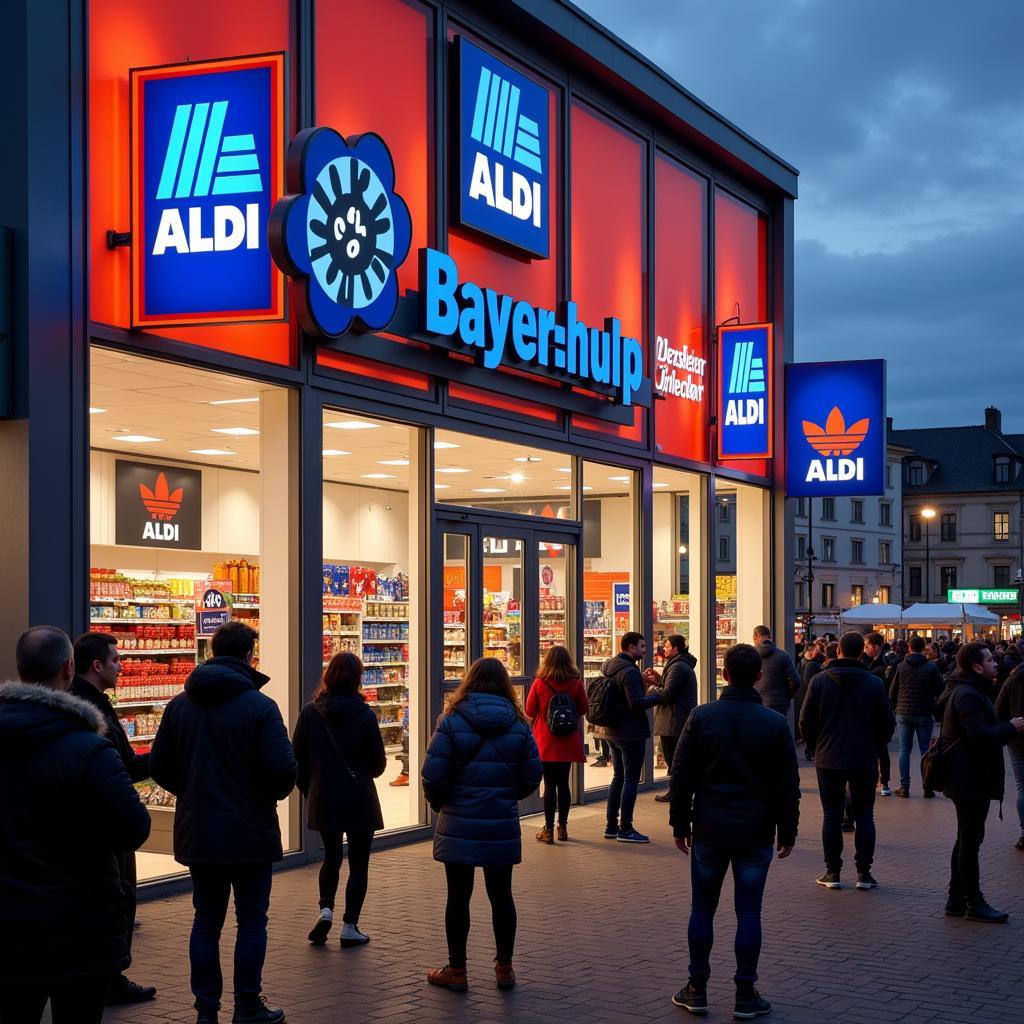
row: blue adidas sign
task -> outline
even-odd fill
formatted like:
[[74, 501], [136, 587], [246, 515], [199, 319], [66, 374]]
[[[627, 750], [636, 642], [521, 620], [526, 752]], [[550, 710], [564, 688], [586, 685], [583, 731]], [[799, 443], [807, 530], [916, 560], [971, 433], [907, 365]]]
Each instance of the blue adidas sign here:
[[282, 57], [269, 56], [137, 71], [132, 74], [135, 111], [136, 194], [133, 259], [136, 263], [133, 321], [140, 324], [213, 321], [217, 319], [270, 319], [282, 315], [280, 276], [272, 264], [267, 239], [268, 214], [282, 186]]
[[461, 37], [457, 38], [459, 115], [457, 171], [459, 178], [456, 217], [458, 222], [533, 255], [545, 258], [549, 256], [549, 92], [517, 70]]

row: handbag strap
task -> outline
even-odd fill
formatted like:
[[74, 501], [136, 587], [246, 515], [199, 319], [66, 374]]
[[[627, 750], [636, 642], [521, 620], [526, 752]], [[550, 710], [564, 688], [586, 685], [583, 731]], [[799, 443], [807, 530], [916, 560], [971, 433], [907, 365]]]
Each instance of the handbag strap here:
[[355, 772], [344, 755], [331, 730], [325, 717], [318, 715], [323, 729], [343, 768], [352, 779], [361, 785], [368, 788], [369, 784], [367, 780]]

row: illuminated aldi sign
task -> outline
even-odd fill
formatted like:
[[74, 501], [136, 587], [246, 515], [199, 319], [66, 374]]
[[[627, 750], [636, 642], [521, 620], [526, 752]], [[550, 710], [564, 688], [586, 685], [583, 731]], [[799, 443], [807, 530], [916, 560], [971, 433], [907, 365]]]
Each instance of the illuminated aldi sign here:
[[948, 603], [991, 604], [1018, 604], [1020, 591], [1016, 588], [996, 589], [959, 588], [947, 590], [947, 599]]
[[282, 192], [284, 127], [284, 55], [268, 55], [132, 70], [132, 326], [147, 327], [281, 319], [284, 314], [283, 278], [272, 261], [266, 236], [270, 209]]
[[198, 550], [202, 549], [202, 474], [200, 470], [179, 467], [175, 465], [136, 462], [118, 459], [115, 463], [115, 541], [116, 545]]
[[785, 390], [786, 420], [786, 493], [790, 496], [858, 496], [881, 495], [885, 493], [886, 434], [885, 403], [885, 360], [865, 360], [844, 362], [793, 364], [786, 365]]
[[459, 36], [455, 42], [457, 57], [457, 149], [452, 173], [457, 185], [454, 208], [457, 223], [479, 231], [536, 257], [549, 257], [549, 91], [508, 64]]
[[718, 394], [718, 422], [719, 456], [728, 459], [756, 459], [772, 457], [772, 355], [773, 329], [771, 323], [719, 327]]

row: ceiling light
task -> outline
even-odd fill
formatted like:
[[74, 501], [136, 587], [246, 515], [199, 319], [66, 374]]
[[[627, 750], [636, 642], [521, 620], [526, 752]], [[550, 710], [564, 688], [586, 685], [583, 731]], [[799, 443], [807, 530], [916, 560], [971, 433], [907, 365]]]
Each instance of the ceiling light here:
[[613, 482], [623, 482], [628, 483], [630, 479], [629, 476], [612, 476], [607, 479]]
[[[557, 485], [557, 489], [561, 490], [568, 491], [572, 489], [571, 485], [565, 484], [567, 485]], [[582, 488], [583, 491], [592, 491], [593, 487], [585, 484]]]
[[496, 476], [494, 479], [511, 481], [512, 483], [519, 484], [531, 478], [517, 470], [509, 474]]
[[162, 441], [164, 439], [145, 435], [126, 434], [122, 435], [114, 435], [112, 440], [130, 443], [150, 443]]
[[462, 447], [455, 443], [444, 441], [434, 441], [434, 450], [456, 449]]
[[571, 467], [555, 467], [555, 471], [560, 473], [567, 474], [572, 472]]
[[538, 463], [542, 461], [542, 457], [532, 456], [520, 456], [513, 459], [515, 462]]
[[395, 476], [391, 474], [379, 473], [370, 473], [361, 475], [363, 479], [375, 479], [379, 480], [388, 479], [395, 479]]
[[190, 450], [190, 454], [195, 454], [207, 456], [228, 456], [238, 454], [231, 450], [212, 448]]
[[256, 403], [260, 401], [259, 397], [247, 397], [245, 398], [240, 398], [217, 400], [209, 402], [209, 404], [216, 406], [239, 404], [247, 404]]
[[211, 428], [212, 433], [213, 432], [234, 436], [254, 436], [259, 435], [259, 431], [252, 428], [244, 427], [240, 427], [215, 428]]
[[434, 488], [435, 490], [442, 489], [450, 489], [450, 485], [444, 484], [436, 484], [435, 482]]
[[678, 547], [678, 552], [681, 556], [687, 554], [687, 546], [684, 544], [680, 544]]
[[655, 482], [653, 485], [654, 488], [665, 488], [669, 486], [669, 484], [664, 482]]
[[351, 420], [349, 421], [343, 421], [327, 423], [326, 426], [334, 429], [351, 430], [377, 429], [381, 424], [358, 420]]
[[377, 464], [389, 466], [407, 466], [411, 463], [408, 458], [397, 458], [399, 459], [382, 460], [378, 460]]
[[89, 411], [90, 415], [101, 414], [107, 412], [107, 410], [103, 408], [90, 406]]
[[473, 489], [475, 493], [494, 494], [501, 493], [505, 493], [505, 488], [482, 487], [484, 488], [477, 488]]
[[352, 454], [351, 452], [345, 450], [326, 448], [322, 450], [323, 456], [348, 456]]
[[469, 473], [471, 471], [467, 468], [455, 467], [436, 467], [436, 473], [453, 474]]

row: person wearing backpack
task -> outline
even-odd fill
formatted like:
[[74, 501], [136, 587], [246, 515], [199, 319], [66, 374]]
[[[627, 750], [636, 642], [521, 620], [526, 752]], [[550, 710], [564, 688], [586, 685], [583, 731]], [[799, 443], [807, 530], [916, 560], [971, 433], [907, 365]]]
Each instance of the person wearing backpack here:
[[595, 683], [605, 682], [602, 715], [606, 720], [595, 724], [605, 725], [612, 757], [613, 777], [609, 789], [604, 837], [626, 843], [648, 843], [650, 838], [633, 828], [633, 815], [646, 747], [647, 739], [652, 735], [646, 709], [659, 704], [658, 694], [646, 694], [644, 680], [638, 665], [645, 655], [645, 640], [641, 633], [629, 631], [620, 640], [620, 653], [602, 664], [602, 676], [588, 687], [589, 715], [594, 715], [594, 701], [590, 699], [596, 690]]
[[1002, 748], [1024, 733], [1024, 717], [1015, 717], [1006, 722], [999, 721], [990, 696], [999, 669], [988, 643], [975, 641], [962, 646], [957, 655], [958, 672], [950, 677], [935, 709], [935, 719], [940, 722], [944, 781], [942, 791], [955, 805], [957, 817], [957, 837], [951, 856], [951, 872], [945, 914], [983, 923], [1005, 923], [1010, 915], [989, 906], [980, 889], [979, 853], [984, 837], [984, 828], [991, 800], [1002, 800], [1004, 794], [1005, 770]]
[[448, 965], [428, 972], [427, 983], [455, 991], [467, 991], [466, 949], [470, 923], [470, 906], [476, 866], [482, 866], [496, 942], [495, 978], [498, 989], [510, 989], [517, 983], [512, 964], [517, 918], [512, 891], [512, 870], [523, 859], [518, 802], [536, 791], [542, 778], [541, 759], [528, 722], [520, 706], [504, 663], [492, 657], [474, 661], [438, 723], [428, 746], [422, 770], [423, 793], [432, 809], [438, 814], [433, 849], [434, 860], [444, 863], [448, 890], [445, 925], [449, 956]]
[[555, 820], [556, 806], [558, 815], [557, 838], [563, 842], [568, 840], [567, 823], [571, 800], [569, 781], [572, 764], [585, 761], [580, 723], [588, 708], [588, 702], [578, 669], [573, 662], [570, 652], [563, 646], [555, 645], [546, 652], [527, 696], [525, 712], [532, 722], [533, 734], [538, 747], [542, 764], [544, 787], [543, 797], [545, 825], [535, 836], [538, 841], [549, 845], [555, 842]]
[[307, 799], [307, 827], [320, 833], [325, 855], [319, 874], [319, 916], [308, 937], [311, 944], [323, 946], [331, 929], [344, 848], [343, 837], [348, 836], [349, 871], [340, 944], [343, 949], [363, 945], [371, 940], [357, 928], [368, 885], [368, 867], [374, 832], [384, 827], [376, 786], [372, 780], [382, 775], [388, 763], [376, 715], [361, 692], [362, 661], [352, 652], [334, 654], [310, 703], [302, 709], [294, 732], [293, 745], [298, 766], [298, 787]]
[[[688, 651], [686, 640], [683, 636], [676, 634], [665, 639], [664, 648], [666, 659], [660, 679], [652, 668], [644, 674], [644, 680], [653, 685], [649, 693], [657, 695], [658, 699], [654, 714], [654, 731], [660, 742], [663, 756], [670, 773], [679, 737], [690, 713], [697, 704], [697, 680], [694, 670], [698, 660]], [[654, 797], [656, 802], [667, 803], [671, 798], [670, 791]]]

